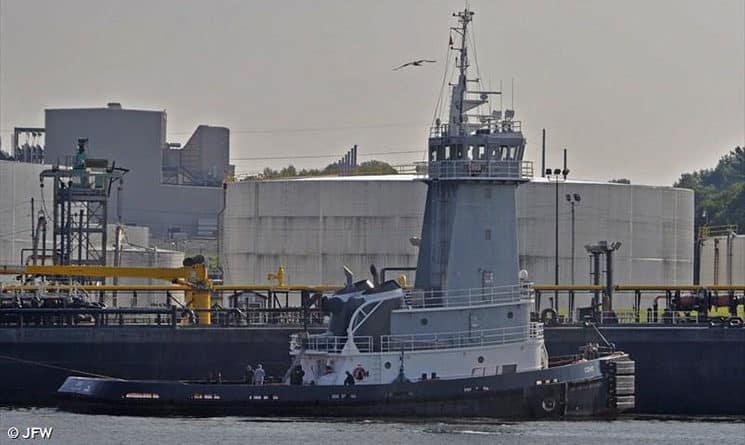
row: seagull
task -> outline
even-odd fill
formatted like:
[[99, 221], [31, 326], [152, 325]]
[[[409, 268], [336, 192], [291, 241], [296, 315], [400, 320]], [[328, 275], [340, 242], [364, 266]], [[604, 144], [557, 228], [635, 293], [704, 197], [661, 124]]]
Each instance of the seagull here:
[[421, 66], [425, 63], [434, 63], [437, 61], [433, 60], [419, 59], [421, 60], [417, 60], [406, 63], [397, 67], [392, 70], [394, 71], [399, 70], [405, 67], [410, 66], [417, 66], [417, 67]]

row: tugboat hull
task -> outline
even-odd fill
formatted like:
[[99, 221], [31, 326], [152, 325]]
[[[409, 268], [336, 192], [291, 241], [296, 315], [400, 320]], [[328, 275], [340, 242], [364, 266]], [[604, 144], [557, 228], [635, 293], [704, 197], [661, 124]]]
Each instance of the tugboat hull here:
[[61, 409], [75, 412], [154, 416], [213, 416], [236, 415], [258, 416], [385, 417], [493, 417], [509, 419], [535, 419], [580, 417], [611, 418], [633, 407], [633, 362], [623, 354], [540, 370], [504, 375], [381, 385], [331, 386], [250, 385], [225, 383], [219, 384], [160, 381], [138, 381], [69, 377], [57, 392]]

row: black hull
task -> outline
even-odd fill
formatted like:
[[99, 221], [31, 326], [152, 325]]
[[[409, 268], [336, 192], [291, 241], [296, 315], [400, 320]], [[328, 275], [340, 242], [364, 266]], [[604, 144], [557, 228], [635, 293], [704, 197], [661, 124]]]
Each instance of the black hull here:
[[616, 360], [629, 364], [627, 355], [614, 358], [604, 358], [544, 370], [497, 376], [384, 385], [330, 386], [308, 386], [217, 384], [77, 378], [69, 378], [58, 392], [59, 408], [73, 412], [157, 416], [215, 416], [236, 415], [259, 416], [384, 417], [492, 417], [508, 419], [586, 418], [612, 418], [633, 406], [633, 395], [618, 396], [615, 383]]
[[[620, 349], [629, 354], [636, 363], [637, 413], [675, 415], [745, 415], [745, 327], [732, 328], [701, 326], [641, 326], [629, 327], [608, 325], [600, 328], [604, 335]], [[552, 327], [545, 330], [546, 346], [551, 356], [572, 353], [578, 345], [589, 341], [600, 342], [592, 329], [577, 327]]]
[[[74, 369], [126, 379], [197, 380], [221, 373], [223, 380], [242, 380], [245, 365], [262, 363], [270, 375], [281, 376], [289, 365], [287, 337], [301, 328], [196, 328], [180, 329], [147, 327], [73, 328], [0, 328], [0, 354], [30, 360], [26, 363], [0, 358], [0, 404], [53, 404], [55, 392], [69, 375], [86, 375], [68, 370]], [[646, 414], [705, 415], [745, 415], [745, 398], [736, 396], [745, 392], [745, 328], [699, 327], [692, 326], [634, 327], [606, 326], [600, 328], [606, 336], [636, 361], [637, 402], [635, 412]], [[546, 327], [545, 340], [550, 356], [576, 353], [581, 344], [600, 341], [591, 329], [580, 327]], [[60, 367], [54, 368], [39, 366], [38, 362]]]

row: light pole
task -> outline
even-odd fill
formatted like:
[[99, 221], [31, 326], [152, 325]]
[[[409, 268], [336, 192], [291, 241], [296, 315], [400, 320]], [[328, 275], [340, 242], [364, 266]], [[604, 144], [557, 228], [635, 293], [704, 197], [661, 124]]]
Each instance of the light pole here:
[[[555, 272], [554, 283], [557, 287], [559, 284], [559, 222], [558, 216], [559, 212], [559, 182], [562, 180], [566, 180], [566, 178], [569, 173], [569, 169], [550, 169], [546, 169], [546, 176], [549, 182], [554, 181], [555, 183]], [[558, 287], [554, 293], [554, 310], [558, 311], [559, 304], [558, 303]]]
[[577, 193], [572, 194], [566, 194], [566, 199], [571, 206], [571, 276], [571, 286], [575, 285], [575, 206], [581, 202], [581, 196]]

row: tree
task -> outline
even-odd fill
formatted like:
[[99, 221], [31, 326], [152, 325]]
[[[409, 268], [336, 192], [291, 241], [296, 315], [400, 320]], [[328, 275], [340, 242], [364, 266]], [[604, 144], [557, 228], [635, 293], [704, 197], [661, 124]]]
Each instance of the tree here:
[[684, 173], [674, 185], [675, 187], [692, 189], [694, 193], [695, 207], [695, 222], [696, 234], [700, 225], [723, 225], [736, 224], [740, 230], [745, 230], [745, 149], [738, 146], [722, 157], [714, 169], [704, 169], [689, 173]]
[[[339, 174], [339, 167], [335, 162], [322, 169], [303, 169], [299, 171], [292, 165], [285, 167], [278, 171], [267, 167], [257, 176], [262, 179], [272, 179], [288, 177], [330, 176]], [[370, 160], [360, 164], [357, 169], [356, 174], [361, 175], [379, 175], [398, 174], [397, 170], [389, 164], [385, 162], [376, 160]]]

